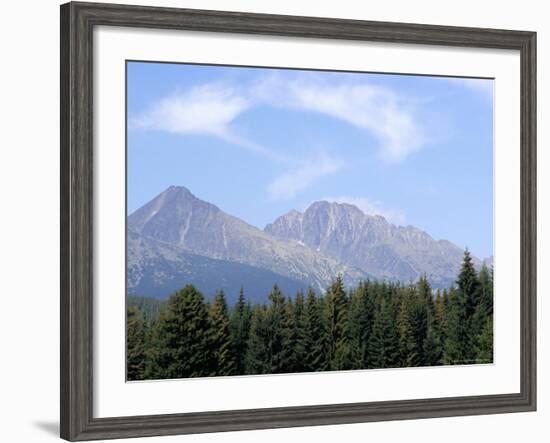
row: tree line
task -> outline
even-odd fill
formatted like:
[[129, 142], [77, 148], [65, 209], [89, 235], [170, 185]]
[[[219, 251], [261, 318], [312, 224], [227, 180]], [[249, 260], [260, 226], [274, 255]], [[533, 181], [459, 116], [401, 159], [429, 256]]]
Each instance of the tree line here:
[[287, 298], [275, 284], [265, 304], [250, 304], [242, 290], [234, 306], [229, 308], [223, 291], [219, 291], [212, 302], [205, 302], [203, 295], [193, 286], [189, 285], [174, 293], [154, 317], [145, 317], [142, 309], [132, 305], [127, 311], [127, 380], [136, 380], [283, 373], [481, 363], [490, 363], [493, 359], [493, 272], [484, 266], [477, 272], [467, 250], [455, 285], [449, 289], [433, 291], [425, 277], [413, 284], [405, 285], [395, 283], [366, 281], [347, 291], [339, 275], [321, 296], [312, 289]]

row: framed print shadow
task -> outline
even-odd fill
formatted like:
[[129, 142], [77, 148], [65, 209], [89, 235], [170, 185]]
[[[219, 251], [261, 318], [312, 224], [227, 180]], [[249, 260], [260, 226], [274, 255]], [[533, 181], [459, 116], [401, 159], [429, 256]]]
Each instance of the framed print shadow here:
[[536, 34], [532, 32], [90, 3], [69, 3], [61, 6], [61, 438], [73, 441], [530, 411], [536, 410]]

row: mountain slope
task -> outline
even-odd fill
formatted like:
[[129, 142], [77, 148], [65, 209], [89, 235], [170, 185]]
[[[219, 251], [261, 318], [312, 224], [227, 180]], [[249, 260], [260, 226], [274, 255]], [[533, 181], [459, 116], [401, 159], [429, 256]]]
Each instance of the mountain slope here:
[[[186, 252], [213, 259], [242, 264], [269, 271], [293, 281], [304, 282], [318, 289], [324, 289], [338, 273], [342, 274], [347, 284], [354, 284], [367, 277], [365, 273], [292, 240], [279, 239], [224, 212], [217, 207], [196, 197], [186, 188], [172, 186], [128, 217], [128, 229], [144, 239], [154, 240]], [[168, 262], [173, 261], [169, 256], [175, 251], [166, 250], [158, 251], [157, 257], [166, 256]], [[135, 247], [129, 242], [128, 253], [139, 257], [144, 255], [130, 249]], [[129, 264], [129, 270], [134, 266]]]
[[434, 286], [447, 286], [452, 284], [459, 271], [464, 251], [447, 240], [435, 240], [425, 232], [411, 226], [397, 226], [387, 222], [384, 217], [367, 215], [354, 205], [343, 203], [332, 203], [321, 201], [312, 204], [303, 213], [293, 210], [266, 226], [264, 231], [280, 239], [301, 242], [307, 246], [364, 271], [377, 278], [407, 282], [416, 280], [420, 275], [425, 274]]
[[144, 295], [157, 298], [164, 298], [188, 284], [192, 284], [200, 290], [209, 301], [219, 289], [223, 290], [230, 305], [235, 302], [242, 286], [248, 298], [253, 302], [263, 302], [276, 282], [285, 294], [294, 294], [299, 290], [306, 290], [308, 286], [307, 282], [291, 279], [267, 270], [239, 263], [214, 259], [190, 253], [177, 246], [172, 245], [146, 237], [132, 231], [128, 231], [127, 239], [128, 251], [127, 261], [128, 265], [127, 285], [129, 295]]

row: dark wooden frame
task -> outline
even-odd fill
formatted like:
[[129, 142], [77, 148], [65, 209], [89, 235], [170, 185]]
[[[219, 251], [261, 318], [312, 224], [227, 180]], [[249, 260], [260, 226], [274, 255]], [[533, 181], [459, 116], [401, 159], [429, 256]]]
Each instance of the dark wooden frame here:
[[[61, 437], [70, 441], [303, 426], [528, 411], [536, 410], [536, 33], [530, 32], [304, 17], [87, 3], [69, 3], [61, 6], [61, 305]], [[302, 37], [426, 44], [481, 48], [513, 49], [519, 51], [521, 59], [521, 290], [521, 393], [493, 395], [279, 408], [104, 418], [93, 418], [93, 324], [92, 320], [93, 290], [93, 230], [92, 59], [93, 29], [97, 25], [225, 32]]]

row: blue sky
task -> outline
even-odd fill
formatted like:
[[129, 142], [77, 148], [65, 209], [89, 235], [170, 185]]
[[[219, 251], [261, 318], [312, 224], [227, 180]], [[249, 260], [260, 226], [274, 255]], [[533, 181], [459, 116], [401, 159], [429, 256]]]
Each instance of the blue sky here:
[[171, 185], [184, 185], [198, 197], [260, 228], [292, 209], [303, 210], [314, 201], [327, 200], [353, 203], [368, 213], [382, 215], [395, 224], [417, 226], [437, 239], [447, 239], [461, 247], [467, 247], [481, 259], [493, 254], [493, 89], [492, 80], [396, 75], [128, 62], [128, 213], [132, 212]]

